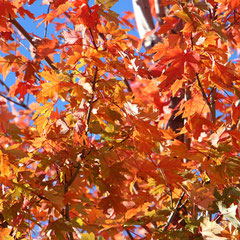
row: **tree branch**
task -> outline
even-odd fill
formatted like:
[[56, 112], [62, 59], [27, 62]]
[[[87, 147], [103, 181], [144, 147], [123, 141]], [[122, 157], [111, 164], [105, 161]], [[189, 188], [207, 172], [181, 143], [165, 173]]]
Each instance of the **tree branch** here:
[[91, 99], [89, 103], [89, 106], [87, 114], [87, 121], [86, 132], [88, 132], [89, 125], [91, 114], [92, 111], [95, 93], [96, 83], [98, 70], [98, 66], [97, 68], [96, 66], [93, 78], [92, 89], [93, 93], [92, 94]]
[[0, 79], [0, 82], [5, 88], [9, 93], [10, 89], [6, 84], [5, 84], [3, 80]]
[[89, 28], [90, 36], [91, 34], [92, 42], [93, 44], [95, 49], [96, 49], [97, 51], [98, 47], [95, 41], [91, 28]]
[[216, 97], [216, 88], [214, 87], [213, 86], [210, 97], [210, 102], [212, 111], [211, 116], [211, 120], [215, 125], [216, 119], [216, 103], [215, 105]]
[[128, 92], [134, 93], [133, 92], [129, 83], [127, 79], [125, 78], [123, 79], [126, 86], [127, 86]]
[[208, 106], [210, 110], [211, 115], [211, 119], [215, 118], [215, 112], [213, 110], [211, 102], [209, 101], [207, 96], [204, 90], [200, 81], [198, 73], [196, 73], [196, 77], [198, 82], [198, 84], [202, 93], [204, 99]]
[[134, 238], [131, 233], [128, 229], [124, 230], [126, 231], [128, 235], [131, 240], [134, 240]]
[[180, 198], [177, 203], [177, 204], [171, 214], [169, 218], [167, 223], [164, 228], [163, 231], [166, 231], [168, 228], [170, 224], [173, 220], [176, 214], [184, 205], [184, 204], [180, 206], [182, 200], [185, 194], [185, 192], [183, 192]]
[[1, 96], [7, 100], [14, 103], [15, 104], [24, 108], [28, 110], [31, 109], [29, 107], [22, 102], [19, 102], [15, 101], [12, 99], [0, 93], [0, 97]]
[[[48, 21], [45, 23], [45, 30], [44, 37], [48, 36], [47, 35], [48, 25], [49, 24]], [[49, 14], [50, 8], [52, 3], [49, 3], [48, 7], [47, 14]]]
[[[29, 34], [16, 20], [11, 18], [11, 17], [10, 15], [10, 19], [9, 21], [19, 30], [30, 43], [33, 47], [37, 49], [37, 47], [33, 40], [33, 39]], [[45, 60], [53, 70], [57, 71], [58, 69], [54, 66], [52, 61], [51, 60], [47, 55], [45, 58]]]

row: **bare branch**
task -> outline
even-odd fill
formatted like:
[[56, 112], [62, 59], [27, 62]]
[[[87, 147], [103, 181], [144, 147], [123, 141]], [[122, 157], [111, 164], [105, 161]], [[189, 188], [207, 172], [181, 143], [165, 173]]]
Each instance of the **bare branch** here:
[[7, 91], [9, 92], [10, 89], [9, 88], [4, 82], [4, 81], [0, 79], [0, 83], [4, 86]]
[[123, 80], [126, 86], [127, 86], [128, 92], [134, 93], [133, 92], [129, 83], [127, 79], [125, 77]]
[[128, 235], [131, 240], [134, 240], [134, 238], [131, 233], [128, 229], [124, 230], [126, 231]]
[[[48, 25], [49, 24], [48, 21], [45, 23], [45, 30], [44, 37], [48, 36], [47, 35]], [[50, 10], [51, 4], [52, 3], [49, 3], [47, 13], [48, 14]]]
[[168, 228], [170, 224], [173, 220], [176, 214], [184, 205], [182, 205], [180, 206], [182, 200], [185, 194], [185, 192], [183, 192], [177, 203], [177, 204], [171, 214], [169, 218], [167, 223], [164, 228], [163, 231], [166, 231]]
[[12, 99], [0, 93], [0, 97], [1, 96], [7, 100], [14, 103], [15, 104], [24, 108], [28, 110], [31, 109], [29, 107], [22, 102], [19, 102], [15, 101]]
[[211, 114], [211, 120], [215, 125], [216, 119], [216, 103], [215, 105], [216, 99], [216, 89], [214, 86], [211, 91], [210, 99], [211, 103], [210, 101], [212, 111]]
[[[11, 19], [11, 16], [9, 21], [19, 30], [30, 43], [33, 47], [37, 49], [37, 47], [33, 40], [33, 39], [29, 34], [15, 19]], [[45, 60], [53, 70], [57, 71], [58, 69], [54, 66], [52, 61], [51, 60], [47, 55], [45, 58]]]
[[196, 73], [196, 77], [198, 82], [198, 84], [202, 93], [204, 99], [208, 106], [210, 110], [211, 115], [211, 119], [215, 118], [214, 115], [215, 117], [215, 112], [213, 110], [212, 105], [209, 100], [204, 90], [200, 81], [198, 73]]
[[94, 101], [93, 102], [95, 95], [95, 90], [97, 77], [98, 67], [96, 67], [95, 70], [93, 78], [92, 89], [93, 92], [92, 95], [91, 99], [89, 103], [89, 106], [87, 114], [87, 123], [86, 132], [88, 132], [89, 124], [92, 110]]

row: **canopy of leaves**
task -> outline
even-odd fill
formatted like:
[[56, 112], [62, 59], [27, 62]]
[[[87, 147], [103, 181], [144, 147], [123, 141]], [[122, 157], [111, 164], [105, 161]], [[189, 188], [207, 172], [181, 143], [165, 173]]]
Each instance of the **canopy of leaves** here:
[[[28, 10], [29, 6], [38, 2], [34, 0], [0, 0], [0, 71], [2, 75], [0, 93], [0, 239], [87, 239], [238, 239], [240, 235], [240, 202], [239, 176], [240, 172], [240, 131], [239, 127], [240, 111], [240, 66], [238, 60], [230, 61], [231, 54], [240, 47], [240, 2], [236, 0], [162, 0], [161, 4], [169, 13], [155, 32], [162, 41], [146, 52], [138, 52], [142, 41], [127, 32], [134, 27], [127, 17], [131, 14], [121, 17], [111, 10], [116, 0], [97, 0], [93, 6], [86, 0], [50, 0], [41, 2], [49, 5], [49, 11], [36, 16]], [[27, 18], [39, 20], [41, 25], [50, 25], [56, 28], [55, 34], [41, 39], [27, 31], [18, 21]], [[175, 131], [166, 127], [173, 113], [184, 119], [184, 127]], [[183, 94], [187, 95], [174, 109], [169, 106], [170, 96], [177, 97]], [[23, 37], [30, 43], [29, 58], [22, 53]], [[173, 30], [180, 22], [183, 28], [178, 32]], [[178, 140], [183, 133], [185, 141]]]

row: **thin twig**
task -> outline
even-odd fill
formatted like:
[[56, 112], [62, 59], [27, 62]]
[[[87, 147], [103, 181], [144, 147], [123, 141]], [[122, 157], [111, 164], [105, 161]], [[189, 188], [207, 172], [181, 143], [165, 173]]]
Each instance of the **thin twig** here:
[[89, 124], [92, 110], [94, 101], [95, 93], [96, 83], [98, 70], [98, 66], [97, 68], [96, 66], [93, 78], [92, 89], [93, 92], [89, 103], [89, 106], [87, 114], [87, 121], [86, 132], [88, 132]]
[[127, 229], [124, 230], [126, 231], [128, 235], [131, 240], [134, 240], [134, 238], [131, 233], [131, 232]]
[[64, 188], [64, 192], [65, 194], [68, 190], [70, 186], [74, 181], [78, 174], [81, 167], [81, 164], [79, 163], [76, 168], [74, 173], [71, 177], [70, 180], [65, 183]]
[[[77, 166], [75, 167], [75, 171], [68, 182], [67, 180], [64, 186], [64, 192], [65, 194], [68, 190], [68, 189], [74, 181], [78, 174], [81, 167], [81, 163], [79, 162]], [[84, 151], [83, 149], [81, 156], [82, 161], [83, 160], [90, 154], [91, 150], [86, 154], [85, 155]]]
[[7, 100], [14, 103], [15, 104], [24, 108], [28, 110], [31, 109], [29, 107], [22, 102], [19, 102], [15, 101], [12, 99], [0, 93], [0, 97], [1, 96]]
[[[48, 25], [49, 24], [48, 21], [45, 23], [45, 30], [44, 37], [48, 36], [47, 35]], [[47, 14], [49, 14], [51, 3], [49, 3], [48, 7]]]
[[173, 208], [173, 203], [172, 192], [170, 188], [171, 187], [167, 187], [169, 188], [169, 192], [171, 203], [171, 208]]
[[0, 82], [5, 88], [9, 93], [10, 89], [6, 84], [5, 84], [3, 80], [0, 79]]
[[89, 28], [90, 36], [91, 34], [92, 42], [93, 44], [95, 49], [96, 49], [97, 51], [98, 47], [95, 41], [91, 28]]
[[208, 99], [208, 98], [203, 88], [199, 78], [198, 73], [196, 73], [196, 77], [198, 82], [198, 84], [201, 90], [203, 97], [209, 108], [210, 109], [211, 117], [212, 119], [215, 115], [215, 112], [213, 111], [212, 106], [209, 100]]
[[[70, 221], [69, 208], [69, 203], [66, 204], [65, 213], [65, 217], [67, 221]], [[71, 232], [69, 232], [68, 235], [69, 240], [74, 240], [73, 235], [73, 233]]]
[[[192, 99], [192, 95], [190, 89], [190, 87], [188, 86], [185, 92], [185, 101], [187, 101], [191, 99]], [[186, 133], [185, 135], [184, 133], [184, 141], [186, 145], [188, 150], [190, 150], [191, 146], [191, 138], [187, 137]], [[188, 159], [183, 159], [183, 162], [186, 163], [188, 162]], [[186, 117], [184, 120], [184, 125], [186, 125], [187, 121]]]
[[127, 86], [128, 92], [134, 93], [133, 92], [129, 83], [127, 79], [125, 78], [123, 79], [126, 86]]
[[[67, 193], [69, 188], [74, 181], [78, 175], [81, 167], [81, 163], [79, 162], [74, 172], [69, 181], [66, 181], [64, 187], [64, 194], [66, 194]], [[68, 221], [70, 221], [70, 214], [69, 203], [67, 203], [65, 207], [65, 219]], [[90, 154], [91, 150], [85, 155], [84, 152], [85, 152], [83, 149], [82, 153], [81, 158], [83, 161], [87, 155]], [[73, 240], [74, 238], [73, 239], [73, 234], [72, 232], [68, 232], [68, 239]]]
[[179, 200], [178, 201], [176, 206], [172, 212], [169, 218], [167, 223], [164, 228], [163, 231], [166, 231], [168, 228], [170, 224], [173, 220], [176, 214], [184, 205], [181, 205], [181, 207], [179, 207], [183, 198], [185, 194], [185, 192], [183, 192]]
[[215, 125], [216, 119], [216, 89], [217, 88], [213, 87], [211, 92], [210, 99], [211, 103], [210, 101], [212, 112], [211, 116], [211, 120]]
[[[124, 142], [129, 138], [131, 137], [128, 135], [117, 144], [120, 144]], [[115, 147], [113, 145], [107, 150], [110, 151]]]
[[[14, 19], [12, 19], [11, 16], [9, 21], [19, 30], [30, 43], [33, 47], [37, 49], [37, 47], [33, 40], [33, 39], [25, 29]], [[54, 66], [52, 61], [51, 60], [47, 55], [45, 58], [45, 60], [53, 70], [57, 71], [58, 69]]]

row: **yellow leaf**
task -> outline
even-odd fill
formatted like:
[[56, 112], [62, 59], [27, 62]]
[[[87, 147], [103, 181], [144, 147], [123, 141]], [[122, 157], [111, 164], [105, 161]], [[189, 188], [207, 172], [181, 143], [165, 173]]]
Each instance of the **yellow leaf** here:
[[81, 235], [81, 240], [95, 240], [95, 236], [94, 233], [85, 233]]
[[48, 123], [50, 115], [53, 110], [54, 106], [54, 103], [52, 102], [48, 102], [43, 106], [39, 107], [35, 113], [34, 112], [33, 119], [35, 119], [34, 124], [36, 125], [37, 129], [39, 132], [43, 132], [43, 131], [46, 127]]
[[66, 81], [68, 77], [67, 75], [62, 74], [58, 74], [54, 71], [49, 72], [45, 71], [46, 72], [42, 72], [41, 75], [47, 82], [42, 84], [42, 88], [40, 92], [38, 93], [37, 97], [37, 101], [42, 103], [45, 104], [48, 100], [49, 99], [53, 99], [57, 97], [62, 97], [67, 94], [68, 90], [71, 89], [72, 85], [72, 83]]

